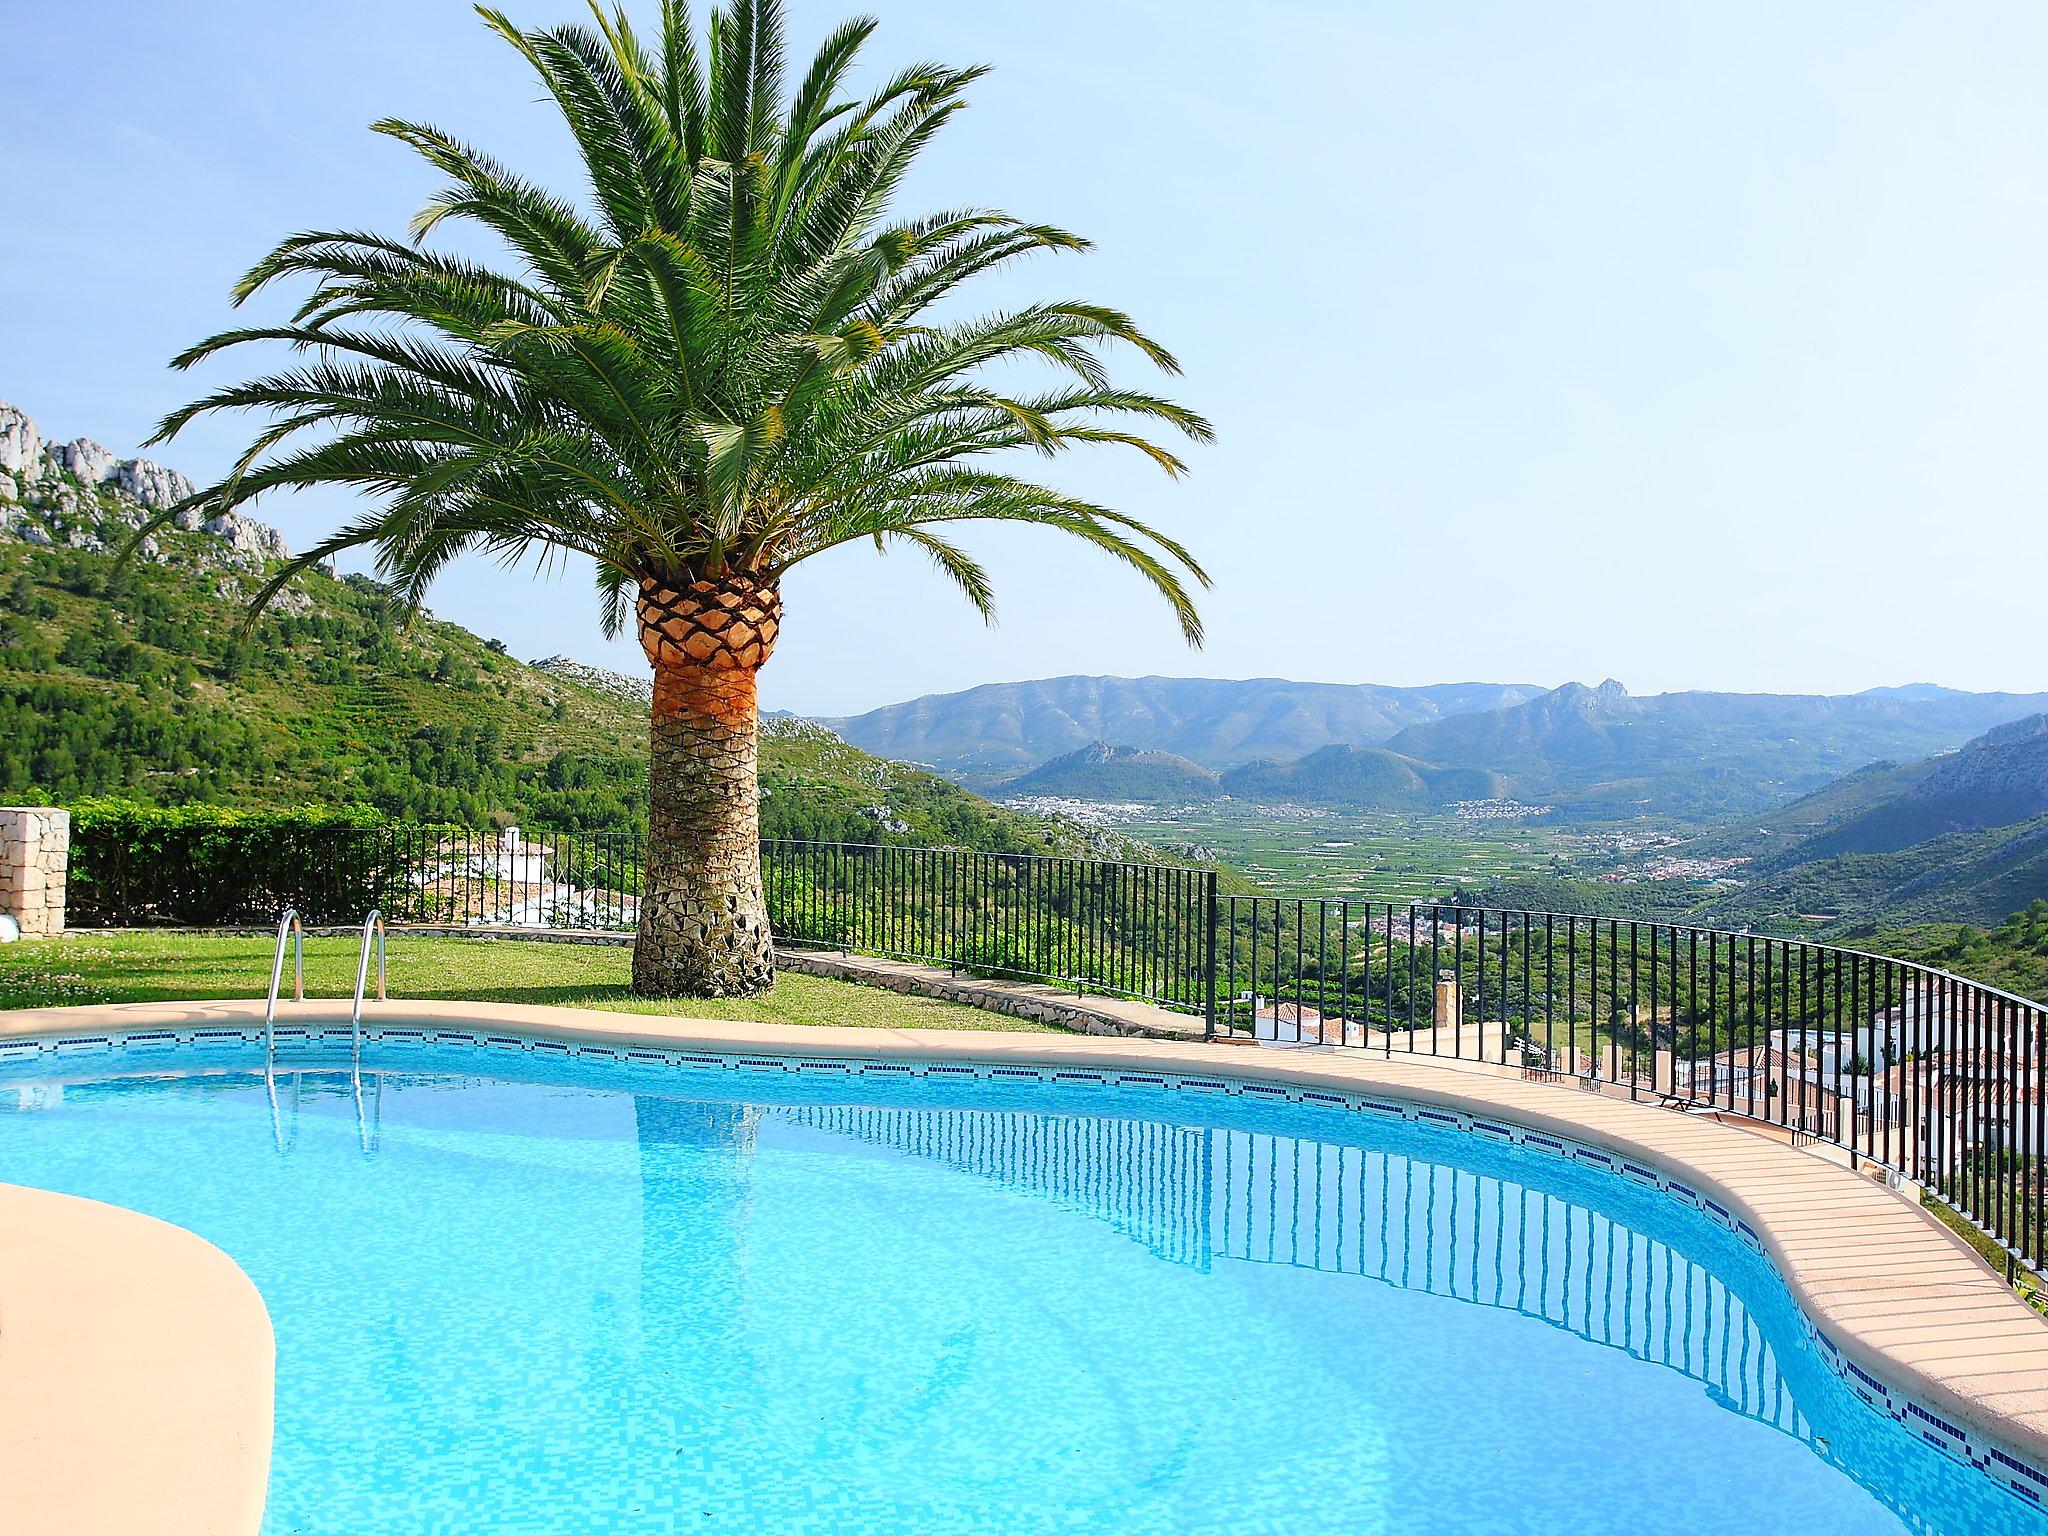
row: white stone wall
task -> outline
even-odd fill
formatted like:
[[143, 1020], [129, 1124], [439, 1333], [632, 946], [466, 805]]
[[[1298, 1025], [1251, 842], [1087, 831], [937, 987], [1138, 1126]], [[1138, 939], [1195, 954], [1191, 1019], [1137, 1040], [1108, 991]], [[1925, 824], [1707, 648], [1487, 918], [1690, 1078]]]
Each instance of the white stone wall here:
[[49, 807], [0, 807], [0, 912], [16, 917], [25, 938], [59, 935], [64, 928], [69, 835], [69, 812]]

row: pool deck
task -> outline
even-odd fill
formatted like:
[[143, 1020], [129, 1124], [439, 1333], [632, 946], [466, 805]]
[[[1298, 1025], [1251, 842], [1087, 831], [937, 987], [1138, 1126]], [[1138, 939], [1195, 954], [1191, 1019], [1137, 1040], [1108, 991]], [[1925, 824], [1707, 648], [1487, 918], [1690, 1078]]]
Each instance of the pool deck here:
[[13, 1536], [123, 1536], [143, 1532], [237, 1536], [257, 1529], [264, 1503], [272, 1433], [273, 1340], [267, 1313], [254, 1285], [226, 1255], [182, 1228], [98, 1202], [0, 1184], [0, 1526]]
[[[953, 1060], [1194, 1075], [1384, 1097], [1496, 1119], [1619, 1154], [1708, 1194], [1751, 1225], [1804, 1312], [1848, 1360], [1907, 1398], [1967, 1428], [1973, 1439], [2048, 1471], [2048, 1322], [2026, 1307], [1957, 1237], [1900, 1192], [1823, 1154], [1733, 1126], [1470, 1062], [1390, 1059], [1326, 1048], [1278, 1051], [1136, 1037], [766, 1026], [548, 1007], [393, 1001], [366, 1010], [369, 1027], [486, 1028], [536, 1039], [826, 1060]], [[29, 1513], [29, 1532], [147, 1530], [154, 1536], [253, 1533], [269, 1441], [270, 1331], [252, 1286], [219, 1252], [176, 1229], [101, 1205], [0, 1188], [0, 1481], [11, 1514]], [[225, 1002], [34, 1010], [0, 1014], [0, 1038], [257, 1026], [261, 1003]], [[281, 1005], [280, 1024], [347, 1026], [346, 1003]], [[125, 1496], [149, 1518], [107, 1523]]]

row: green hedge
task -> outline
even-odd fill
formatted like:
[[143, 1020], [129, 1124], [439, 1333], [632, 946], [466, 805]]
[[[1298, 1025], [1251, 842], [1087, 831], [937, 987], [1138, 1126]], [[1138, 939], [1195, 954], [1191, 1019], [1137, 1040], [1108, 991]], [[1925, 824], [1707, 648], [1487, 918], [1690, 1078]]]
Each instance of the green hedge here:
[[87, 799], [73, 802], [67, 921], [79, 927], [167, 924], [215, 926], [269, 923], [287, 906], [297, 907], [313, 922], [351, 921], [373, 904], [379, 876], [373, 860], [336, 855], [370, 844], [385, 818], [367, 807], [247, 810], [211, 805], [159, 807], [112, 799]]

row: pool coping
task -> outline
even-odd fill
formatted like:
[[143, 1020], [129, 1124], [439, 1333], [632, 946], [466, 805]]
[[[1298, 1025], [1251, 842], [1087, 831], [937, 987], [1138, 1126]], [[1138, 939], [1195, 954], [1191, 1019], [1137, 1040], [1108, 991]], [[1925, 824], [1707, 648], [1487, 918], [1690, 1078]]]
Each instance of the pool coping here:
[[144, 1529], [169, 1535], [254, 1532], [264, 1508], [272, 1438], [274, 1345], [268, 1314], [254, 1284], [226, 1254], [183, 1228], [99, 1201], [0, 1184], [0, 1477], [9, 1531], [24, 1536], [127, 1536]]
[[[1507, 1136], [1653, 1184], [1743, 1234], [1772, 1262], [1818, 1339], [1823, 1357], [1863, 1398], [1932, 1444], [2048, 1507], [2048, 1322], [2030, 1309], [1952, 1232], [1879, 1179], [1735, 1126], [1473, 1063], [1378, 1057], [1330, 1047], [1270, 1051], [1131, 1037], [795, 1026], [700, 1020], [532, 1005], [397, 1001], [366, 1006], [365, 1027], [428, 1039], [443, 1033], [515, 1049], [589, 1048], [628, 1056], [634, 1049], [690, 1058], [685, 1064], [842, 1070], [868, 1063], [900, 1072], [910, 1062], [972, 1063], [990, 1069], [1104, 1072], [1164, 1086], [1259, 1092], [1383, 1111], [1437, 1110], [1468, 1130]], [[262, 1025], [262, 1003], [242, 1001], [37, 1009], [0, 1014], [0, 1042], [97, 1044], [140, 1032], [179, 1038], [211, 1030], [241, 1034]], [[345, 1002], [280, 1004], [277, 1024], [290, 1038], [347, 1029]], [[11, 1300], [0, 1271], [0, 1319]], [[8, 1207], [0, 1206], [0, 1231], [12, 1229]]]

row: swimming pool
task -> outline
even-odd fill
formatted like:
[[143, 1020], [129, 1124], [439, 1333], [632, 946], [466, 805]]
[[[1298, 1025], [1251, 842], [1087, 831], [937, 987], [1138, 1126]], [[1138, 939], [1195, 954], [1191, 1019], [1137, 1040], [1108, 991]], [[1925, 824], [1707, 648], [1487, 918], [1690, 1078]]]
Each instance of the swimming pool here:
[[359, 1096], [342, 1057], [287, 1052], [272, 1095], [249, 1046], [87, 1049], [0, 1064], [0, 1179], [107, 1199], [187, 1226], [233, 1255], [264, 1293], [278, 1338], [277, 1424], [266, 1532], [1292, 1532], [2045, 1532], [2042, 1512], [1863, 1405], [1827, 1364], [1772, 1269], [1737, 1233], [1659, 1191], [1550, 1153], [1427, 1122], [1227, 1092], [892, 1067], [862, 1073], [569, 1058], [469, 1044], [371, 1040]]

